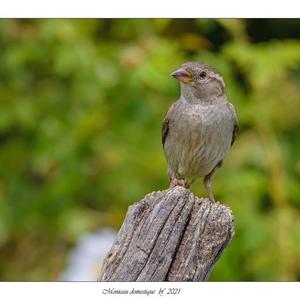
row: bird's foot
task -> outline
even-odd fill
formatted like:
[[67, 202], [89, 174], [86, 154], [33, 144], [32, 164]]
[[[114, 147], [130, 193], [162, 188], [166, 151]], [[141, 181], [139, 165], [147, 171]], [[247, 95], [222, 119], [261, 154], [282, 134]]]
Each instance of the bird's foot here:
[[213, 195], [209, 195], [209, 200], [215, 203], [217, 203], [217, 202]]
[[171, 180], [170, 184], [170, 188], [172, 188], [176, 186], [181, 186], [187, 188], [187, 187], [186, 183], [184, 179], [180, 179], [173, 177]]

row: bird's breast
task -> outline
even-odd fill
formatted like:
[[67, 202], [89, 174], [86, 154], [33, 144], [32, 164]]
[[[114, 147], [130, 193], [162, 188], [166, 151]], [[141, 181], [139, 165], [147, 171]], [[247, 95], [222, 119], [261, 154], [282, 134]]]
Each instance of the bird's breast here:
[[225, 105], [209, 105], [205, 106], [197, 105], [184, 105], [177, 113], [173, 121], [170, 125], [170, 137], [168, 140], [167, 151], [172, 152], [173, 167], [177, 168], [176, 173], [183, 177], [192, 178], [207, 175], [226, 155], [229, 151], [232, 137], [233, 127], [231, 116]]

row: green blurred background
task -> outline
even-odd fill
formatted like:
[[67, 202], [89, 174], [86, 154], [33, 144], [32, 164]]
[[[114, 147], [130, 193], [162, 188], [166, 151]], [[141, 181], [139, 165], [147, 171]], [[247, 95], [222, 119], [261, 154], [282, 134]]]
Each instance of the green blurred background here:
[[[286, 280], [300, 280], [300, 20], [263, 20], [148, 19], [14, 20], [0, 20], [0, 280], [57, 280], [67, 264], [67, 255], [83, 234], [107, 227], [119, 229], [129, 205], [141, 199], [146, 193], [167, 188], [166, 164], [161, 145], [160, 132], [163, 117], [170, 104], [179, 97], [179, 84], [168, 75], [185, 61], [197, 60], [212, 64], [224, 75], [230, 101], [237, 107], [240, 123], [240, 134], [224, 164], [215, 177], [214, 188], [216, 198], [233, 209], [236, 233], [231, 244], [215, 267], [210, 280], [255, 280], [259, 281]], [[200, 196], [206, 196], [201, 181], [192, 186], [193, 192]]]

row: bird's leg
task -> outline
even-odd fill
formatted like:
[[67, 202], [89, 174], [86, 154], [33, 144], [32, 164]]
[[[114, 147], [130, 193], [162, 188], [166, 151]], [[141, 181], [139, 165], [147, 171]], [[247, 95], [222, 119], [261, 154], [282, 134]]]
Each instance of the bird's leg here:
[[186, 183], [184, 179], [179, 179], [175, 177], [171, 177], [170, 184], [170, 188], [172, 188], [176, 186], [188, 187], [186, 185]]
[[209, 174], [204, 177], [204, 185], [207, 191], [209, 199], [214, 202], [216, 202], [212, 191], [212, 185], [211, 187], [212, 179], [213, 175], [215, 171], [215, 169], [213, 169]]
[[212, 189], [211, 182], [212, 184], [212, 178], [216, 170], [220, 168], [221, 167], [223, 162], [221, 161], [219, 161], [219, 162], [213, 169], [209, 174], [204, 177], [204, 185], [208, 193], [209, 199], [214, 202], [216, 202], [213, 194]]

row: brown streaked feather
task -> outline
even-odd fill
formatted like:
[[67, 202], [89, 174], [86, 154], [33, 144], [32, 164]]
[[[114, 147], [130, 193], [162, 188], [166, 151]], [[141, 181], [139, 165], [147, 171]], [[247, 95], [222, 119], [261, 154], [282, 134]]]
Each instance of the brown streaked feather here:
[[231, 146], [233, 145], [237, 137], [239, 129], [237, 121], [234, 125], [233, 133], [232, 137]]
[[173, 110], [176, 105], [176, 102], [174, 102], [170, 107], [166, 114], [164, 119], [163, 122], [161, 132], [161, 137], [163, 146], [164, 146], [167, 135], [169, 131], [169, 127], [170, 121], [169, 117]]
[[164, 147], [165, 142], [169, 129], [169, 121], [167, 117], [165, 117], [163, 121], [163, 123], [161, 133], [162, 143]]
[[233, 133], [232, 137], [231, 146], [233, 145], [237, 137], [239, 129], [238, 124], [238, 120], [236, 110], [234, 106], [230, 103], [228, 103], [231, 110], [233, 114], [234, 120], [234, 124]]

